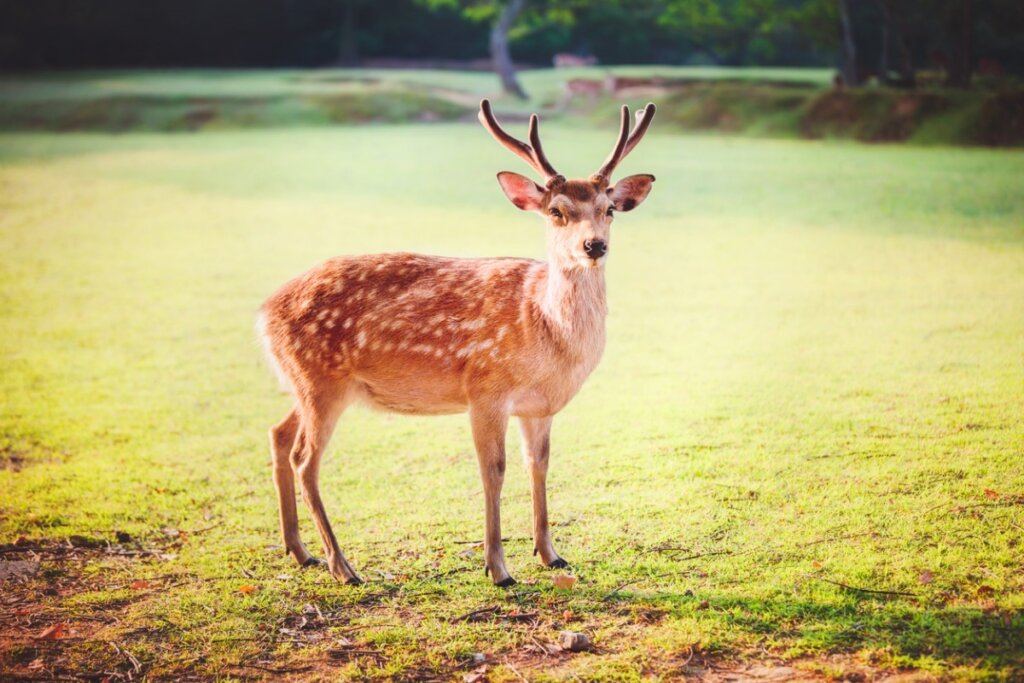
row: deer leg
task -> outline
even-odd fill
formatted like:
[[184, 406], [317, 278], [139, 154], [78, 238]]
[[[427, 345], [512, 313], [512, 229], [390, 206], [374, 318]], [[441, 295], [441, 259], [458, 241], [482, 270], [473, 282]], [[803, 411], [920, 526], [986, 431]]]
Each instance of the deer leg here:
[[549, 567], [558, 568], [568, 567], [568, 563], [555, 552], [551, 539], [547, 511], [546, 478], [549, 460], [551, 423], [553, 418], [549, 416], [541, 418], [521, 417], [519, 421], [522, 440], [522, 447], [525, 463], [528, 469], [531, 481], [533, 521], [534, 555], [539, 554], [543, 564]]
[[514, 585], [516, 581], [511, 577], [506, 568], [501, 536], [500, 515], [500, 497], [505, 471], [505, 439], [508, 417], [507, 409], [498, 405], [473, 403], [469, 411], [475, 447], [477, 452], [485, 499], [485, 573], [489, 571], [494, 584], [503, 587]]
[[320, 460], [343, 406], [338, 406], [332, 410], [316, 409], [304, 410], [297, 438], [291, 454], [291, 461], [300, 483], [301, 490], [321, 539], [329, 571], [337, 579], [347, 584], [356, 585], [363, 583], [346, 559], [340, 548], [329, 521], [319, 490], [318, 480]]
[[300, 538], [295, 496], [294, 474], [289, 458], [292, 449], [295, 442], [299, 424], [298, 408], [293, 408], [284, 419], [270, 430], [270, 437], [273, 459], [273, 476], [278, 495], [280, 524], [283, 541], [287, 553], [292, 555], [301, 566], [308, 566], [319, 563], [307, 550]]

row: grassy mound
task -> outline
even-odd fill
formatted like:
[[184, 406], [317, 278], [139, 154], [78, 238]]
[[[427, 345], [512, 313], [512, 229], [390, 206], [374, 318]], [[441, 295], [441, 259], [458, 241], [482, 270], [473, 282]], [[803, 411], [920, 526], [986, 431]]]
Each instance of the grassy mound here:
[[1024, 146], [1024, 90], [1016, 89], [1001, 91], [900, 90], [885, 88], [865, 88], [853, 90], [822, 89], [798, 84], [755, 84], [736, 82], [696, 82], [673, 87], [662, 99], [664, 114], [679, 127], [695, 130], [709, 130], [767, 136], [853, 139], [868, 142], [897, 142], [997, 146]]
[[431, 121], [456, 119], [467, 112], [466, 106], [423, 92], [393, 89], [368, 89], [338, 93], [259, 96], [206, 96], [114, 95], [95, 98], [64, 98], [0, 102], [0, 130], [87, 131], [166, 131], [323, 125], [343, 123]]

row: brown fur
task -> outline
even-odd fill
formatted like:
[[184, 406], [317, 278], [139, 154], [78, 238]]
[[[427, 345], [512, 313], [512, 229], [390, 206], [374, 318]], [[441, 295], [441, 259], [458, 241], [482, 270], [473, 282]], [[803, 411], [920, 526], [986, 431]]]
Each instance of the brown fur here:
[[548, 224], [548, 257], [545, 262], [518, 258], [462, 259], [404, 253], [334, 258], [282, 286], [261, 308], [259, 327], [268, 355], [295, 400], [294, 408], [270, 433], [284, 547], [303, 565], [314, 561], [299, 537], [294, 487], [296, 478], [316, 524], [332, 575], [349, 583], [361, 581], [340, 551], [317, 487], [320, 458], [340, 414], [355, 400], [386, 411], [410, 414], [469, 413], [485, 491], [485, 564], [496, 584], [514, 583], [505, 566], [500, 527], [500, 494], [505, 468], [504, 434], [510, 415], [519, 418], [533, 499], [535, 548], [546, 566], [566, 566], [553, 547], [547, 523], [546, 478], [552, 417], [570, 401], [599, 361], [604, 347], [606, 306], [603, 256], [591, 259], [583, 245], [596, 239], [608, 243], [611, 220], [609, 206], [640, 203], [650, 190], [652, 176], [631, 176], [610, 189], [599, 188], [590, 181], [554, 178], [547, 189], [518, 174], [501, 173], [498, 180], [514, 205], [543, 214]]

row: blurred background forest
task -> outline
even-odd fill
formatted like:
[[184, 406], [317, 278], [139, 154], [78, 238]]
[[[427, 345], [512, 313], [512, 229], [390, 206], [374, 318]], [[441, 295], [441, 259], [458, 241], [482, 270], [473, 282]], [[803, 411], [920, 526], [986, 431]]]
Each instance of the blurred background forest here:
[[946, 70], [949, 85], [967, 86], [978, 69], [987, 74], [1024, 73], [1024, 4], [1016, 0], [627, 0], [264, 0], [257, 2], [242, 0], [151, 0], [37, 0], [25, 2], [7, 1], [0, 4], [0, 65], [10, 69], [197, 66], [244, 67], [304, 67], [365, 64], [384, 59], [479, 61], [493, 55], [495, 32], [506, 31], [513, 59], [526, 65], [551, 65], [554, 55], [567, 53], [592, 58], [602, 64], [650, 64], [756, 66], [840, 66], [850, 82], [872, 77], [908, 84], [917, 68]]

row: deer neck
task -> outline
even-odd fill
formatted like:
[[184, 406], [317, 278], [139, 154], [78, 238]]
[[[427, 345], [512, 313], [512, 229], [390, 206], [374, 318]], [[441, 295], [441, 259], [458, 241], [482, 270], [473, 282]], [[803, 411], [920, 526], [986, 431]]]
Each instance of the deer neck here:
[[553, 330], [571, 347], [576, 347], [583, 351], [589, 348], [603, 348], [605, 320], [607, 314], [606, 291], [603, 267], [585, 268], [564, 268], [555, 260], [549, 260], [547, 267], [547, 281], [540, 304], [541, 310], [550, 323]]

